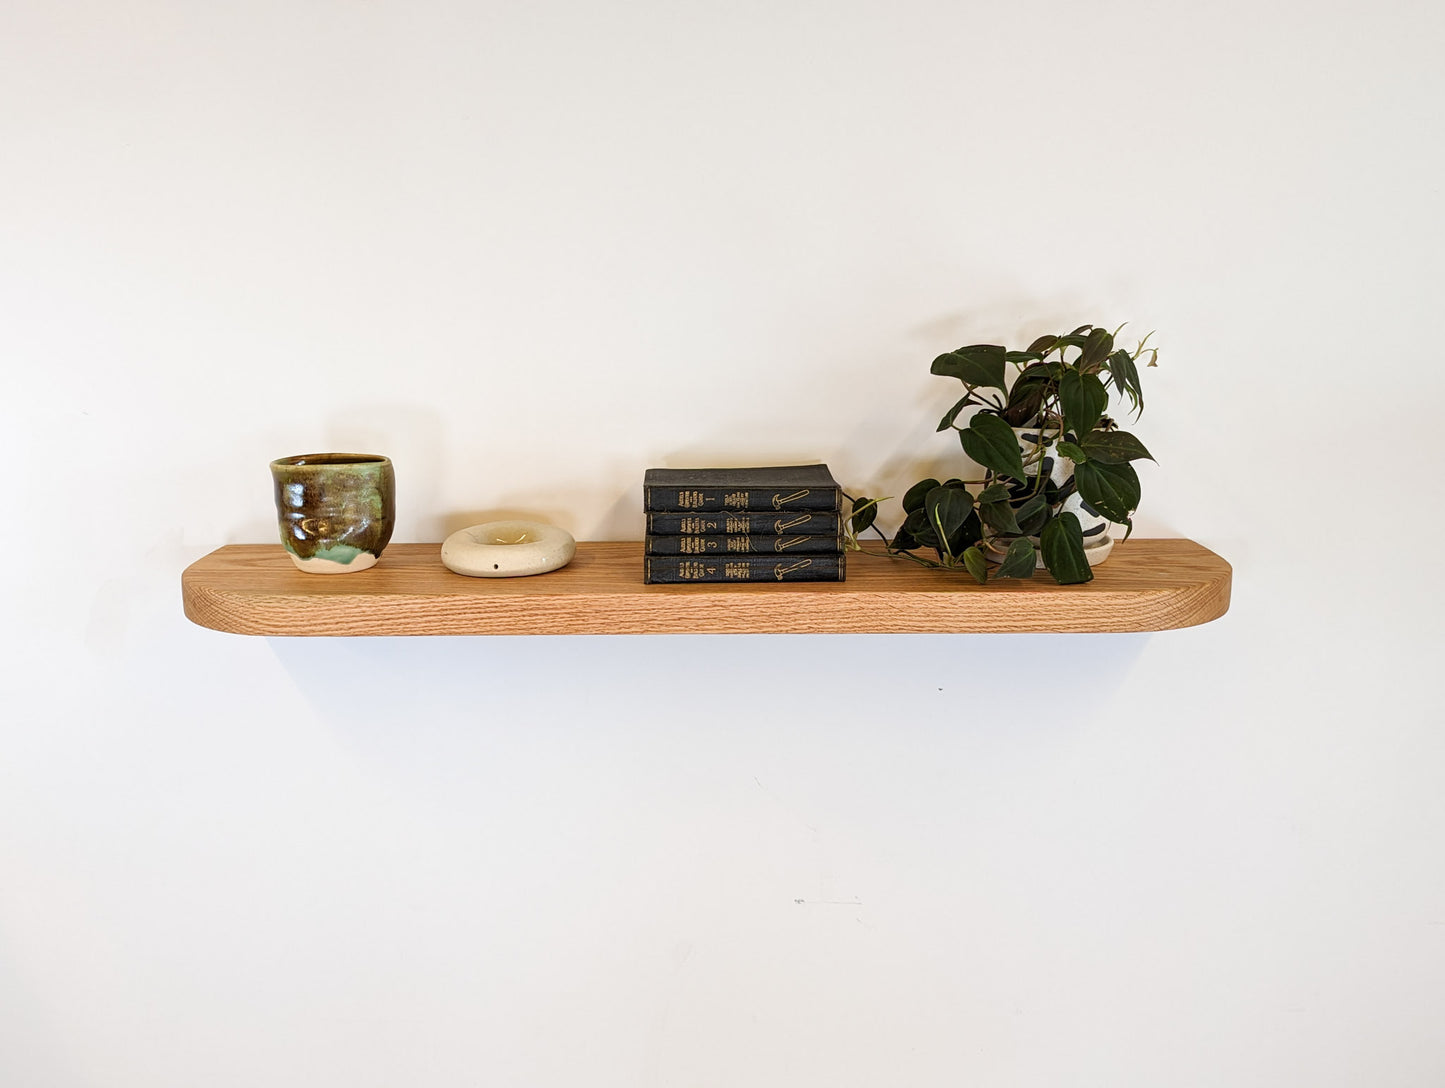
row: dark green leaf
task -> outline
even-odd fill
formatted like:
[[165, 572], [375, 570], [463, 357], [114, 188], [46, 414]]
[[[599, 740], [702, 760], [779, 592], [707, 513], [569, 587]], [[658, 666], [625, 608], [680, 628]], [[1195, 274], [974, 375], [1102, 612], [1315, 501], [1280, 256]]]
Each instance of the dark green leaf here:
[[1080, 373], [1071, 369], [1064, 373], [1060, 386], [1060, 403], [1063, 409], [1067, 425], [1078, 435], [1086, 434], [1092, 430], [1101, 417], [1108, 403], [1107, 389], [1097, 375]]
[[942, 418], [936, 430], [940, 432], [951, 427], [961, 410], [967, 406], [970, 401], [970, 397], [966, 395], [957, 402]]
[[981, 412], [973, 417], [968, 427], [959, 432], [962, 449], [971, 459], [986, 468], [1020, 480], [1025, 479], [1025, 472], [1017, 439], [1008, 423], [998, 416], [987, 412]]
[[1084, 449], [1074, 443], [1065, 441], [1062, 441], [1056, 446], [1058, 454], [1071, 460], [1077, 463], [1081, 462], [1087, 459]]
[[1016, 520], [1022, 533], [1030, 535], [1037, 535], [1047, 522], [1050, 514], [1049, 503], [1045, 494], [1041, 493], [1028, 499], [1016, 512]]
[[1009, 489], [1004, 484], [996, 483], [983, 489], [977, 497], [978, 503], [1006, 501], [1011, 497]]
[[1105, 516], [1116, 522], [1127, 523], [1140, 502], [1140, 484], [1136, 473], [1131, 464], [1109, 464], [1092, 460], [1076, 466], [1074, 478], [1082, 499]]
[[980, 541], [983, 535], [984, 528], [975, 506], [958, 531], [949, 537], [947, 543], [947, 551], [954, 556], [960, 556], [967, 547]]
[[893, 551], [911, 551], [919, 547], [919, 542], [908, 532], [906, 525], [900, 528], [889, 545], [889, 549]]
[[1138, 439], [1128, 432], [1116, 431], [1094, 431], [1085, 436], [1082, 445], [1089, 459], [1110, 464], [1120, 464], [1136, 459], [1154, 459]]
[[1030, 350], [1028, 351], [1010, 351], [1006, 352], [1005, 357], [1006, 361], [1011, 363], [1030, 362], [1037, 362], [1043, 357], [1037, 352]]
[[1086, 324], [1080, 326], [1073, 330], [1070, 336], [1080, 336], [1080, 334], [1087, 334], [1095, 327], [1090, 324]]
[[860, 535], [873, 525], [876, 519], [878, 508], [878, 500], [860, 497], [853, 502], [850, 522], [852, 531], [855, 536]]
[[930, 521], [927, 511], [921, 508], [909, 514], [904, 523], [903, 528], [919, 544], [929, 547], [940, 547], [940, 541]]
[[1030, 424], [1037, 415], [1049, 391], [1049, 384], [1052, 379], [1051, 369], [1048, 365], [1034, 364], [1022, 371], [1012, 387], [1003, 416], [1011, 426], [1025, 426]]
[[1107, 364], [1115, 386], [1120, 394], [1128, 396], [1137, 416], [1142, 410], [1143, 402], [1139, 376], [1135, 360], [1127, 350], [1121, 349], [1114, 352], [1108, 357]]
[[979, 503], [979, 512], [983, 522], [997, 532], [1010, 535], [1017, 535], [1022, 532], [1013, 509], [1007, 501], [999, 502]]
[[907, 490], [902, 500], [902, 506], [905, 513], [910, 514], [923, 508], [926, 496], [932, 490], [941, 485], [937, 479], [930, 478], [918, 482]]
[[1076, 515], [1071, 512], [1065, 512], [1052, 520], [1044, 529], [1041, 536], [1041, 548], [1045, 566], [1059, 584], [1078, 584], [1092, 580], [1093, 575], [1084, 551], [1081, 526]]
[[1016, 387], [1019, 383], [1028, 384], [1034, 382], [1047, 382], [1054, 374], [1055, 368], [1059, 364], [1053, 363], [1036, 362], [1024, 368], [1015, 380]]
[[1036, 571], [1036, 552], [1031, 541], [1023, 536], [1011, 542], [1004, 558], [994, 573], [995, 578], [1031, 578]]
[[1105, 328], [1093, 328], [1088, 335], [1078, 364], [1087, 372], [1097, 372], [1113, 349], [1113, 335]]
[[1006, 382], [1005, 358], [1006, 352], [1003, 347], [992, 345], [974, 345], [938, 356], [932, 363], [931, 374], [954, 377], [971, 387], [983, 386], [1004, 390]]
[[973, 499], [966, 490], [941, 486], [930, 491], [926, 498], [926, 506], [929, 521], [940, 540], [947, 541], [957, 533], [973, 509]]
[[977, 547], [969, 547], [963, 553], [962, 557], [965, 567], [978, 583], [985, 584], [988, 578], [988, 567], [985, 558]]
[[1048, 354], [1058, 343], [1059, 337], [1052, 335], [1045, 335], [1038, 338], [1030, 344], [1028, 351], [1032, 353], [1038, 353], [1041, 357]]

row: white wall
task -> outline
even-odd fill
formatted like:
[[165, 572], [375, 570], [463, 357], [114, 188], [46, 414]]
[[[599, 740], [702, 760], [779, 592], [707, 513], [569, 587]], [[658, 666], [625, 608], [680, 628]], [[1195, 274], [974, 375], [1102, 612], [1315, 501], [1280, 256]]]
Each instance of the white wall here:
[[[1441, 420], [1443, 9], [1423, 3], [835, 3], [73, 2], [11, 0], [0, 9], [0, 448], [9, 488], [0, 727], [0, 1082], [10, 1088], [494, 1086], [1436, 1086], [1445, 1082], [1445, 738], [1440, 707], [1442, 502], [1433, 472]], [[274, 539], [267, 460], [323, 447], [387, 451], [400, 475], [400, 540], [430, 540], [493, 511], [539, 514], [591, 539], [640, 537], [640, 475], [649, 465], [825, 458], [851, 489], [893, 493], [956, 451], [931, 428], [953, 393], [927, 363], [958, 344], [1124, 320], [1159, 333], [1140, 434], [1151, 448], [1140, 531], [1197, 538], [1236, 565], [1234, 609], [1211, 626], [1153, 636], [267, 640], [206, 632], [181, 617], [179, 571], [217, 545]]]

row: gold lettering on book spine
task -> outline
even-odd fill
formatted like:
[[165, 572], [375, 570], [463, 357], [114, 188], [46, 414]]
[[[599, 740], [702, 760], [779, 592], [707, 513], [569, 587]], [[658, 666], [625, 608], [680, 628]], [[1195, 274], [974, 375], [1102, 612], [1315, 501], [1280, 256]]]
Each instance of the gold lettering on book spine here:
[[684, 536], [679, 538], [679, 551], [683, 554], [701, 554], [717, 547], [717, 541], [704, 537], [694, 537]]
[[685, 510], [701, 509], [704, 503], [704, 497], [702, 491], [692, 490], [686, 490], [678, 492], [678, 508]]
[[727, 514], [725, 520], [725, 532], [730, 534], [737, 533], [746, 533], [750, 532], [750, 518], [746, 515], [741, 515]]
[[780, 563], [775, 566], [774, 573], [777, 580], [781, 581], [789, 574], [808, 568], [812, 563], [812, 559], [803, 559], [791, 564], [784, 564]]
[[701, 561], [685, 560], [678, 563], [678, 575], [680, 580], [699, 580], [716, 571], [716, 567], [712, 567]]
[[691, 516], [682, 518], [680, 522], [680, 533], [685, 534], [703, 534], [715, 531], [717, 527], [717, 521], [699, 517]]
[[748, 506], [748, 493], [745, 491], [734, 491], [725, 493], [723, 500], [723, 507], [730, 509], [746, 509]]
[[752, 570], [751, 565], [745, 562], [730, 562], [724, 564], [724, 575], [726, 579], [745, 580], [751, 579]]
[[786, 495], [775, 493], [772, 499], [772, 504], [775, 509], [780, 510], [789, 503], [799, 501], [804, 498], [810, 493], [810, 489], [803, 489]]
[[726, 551], [737, 553], [746, 553], [752, 551], [751, 540], [749, 536], [734, 536], [726, 538]]

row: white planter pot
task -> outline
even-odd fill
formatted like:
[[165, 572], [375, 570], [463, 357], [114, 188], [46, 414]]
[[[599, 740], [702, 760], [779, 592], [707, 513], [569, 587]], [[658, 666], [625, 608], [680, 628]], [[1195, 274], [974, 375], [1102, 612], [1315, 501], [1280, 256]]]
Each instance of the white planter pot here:
[[[1069, 482], [1074, 474], [1074, 461], [1057, 453], [1057, 435], [1042, 443], [1039, 428], [1015, 427], [1014, 432], [1027, 470], [1032, 474], [1037, 474], [1041, 467], [1051, 482], [1060, 487]], [[1106, 517], [1088, 510], [1078, 492], [1074, 490], [1054, 513], [1073, 512], [1081, 524], [1086, 556], [1091, 566], [1101, 564], [1112, 551], [1114, 542], [1109, 531], [1111, 523]], [[1036, 562], [1036, 569], [1044, 569], [1041, 554]], [[1037, 548], [1038, 538], [1032, 538]]]

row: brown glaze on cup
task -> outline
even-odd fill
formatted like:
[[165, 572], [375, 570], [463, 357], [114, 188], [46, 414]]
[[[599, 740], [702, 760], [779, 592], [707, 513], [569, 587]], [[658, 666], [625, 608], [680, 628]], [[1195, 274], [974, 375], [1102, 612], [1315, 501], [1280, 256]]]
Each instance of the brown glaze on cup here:
[[341, 453], [321, 453], [287, 457], [270, 462], [282, 541], [297, 568], [314, 573], [346, 573], [366, 569], [373, 565], [391, 538], [395, 519], [395, 483], [392, 462], [380, 455]]

